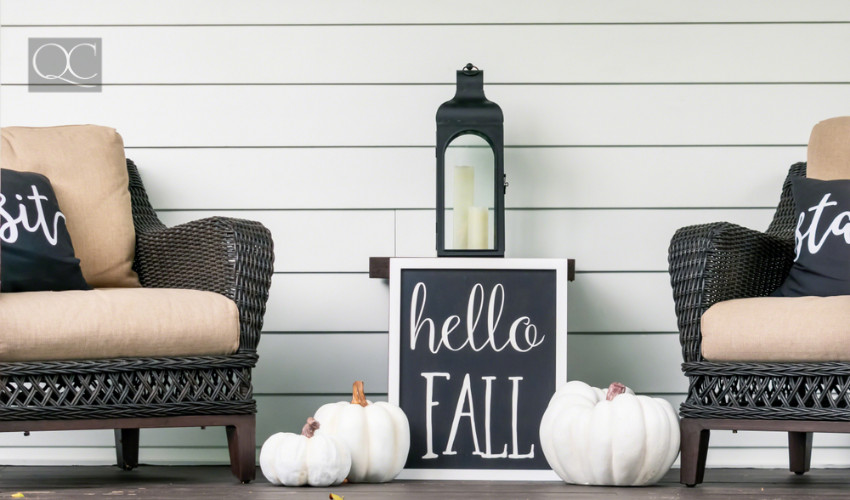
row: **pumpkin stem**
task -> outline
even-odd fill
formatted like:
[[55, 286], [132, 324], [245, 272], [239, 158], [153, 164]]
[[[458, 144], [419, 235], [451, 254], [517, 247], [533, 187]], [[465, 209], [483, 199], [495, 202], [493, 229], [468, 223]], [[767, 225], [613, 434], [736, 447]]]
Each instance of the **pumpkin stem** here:
[[606, 400], [611, 401], [617, 396], [621, 394], [626, 392], [626, 387], [624, 384], [617, 382], [612, 382], [609, 386], [607, 393]]
[[369, 406], [366, 399], [364, 389], [364, 385], [363, 381], [356, 381], [353, 385], [353, 395], [352, 399], [351, 404], [358, 404], [363, 407]]
[[314, 433], [320, 426], [319, 422], [312, 417], [309, 417], [306, 424], [302, 427], [301, 435], [309, 438], [313, 437]]

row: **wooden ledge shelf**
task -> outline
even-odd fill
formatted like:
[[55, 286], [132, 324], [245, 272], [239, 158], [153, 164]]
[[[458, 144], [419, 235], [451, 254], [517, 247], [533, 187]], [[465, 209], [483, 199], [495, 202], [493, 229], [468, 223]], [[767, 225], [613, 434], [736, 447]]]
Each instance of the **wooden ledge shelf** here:
[[[369, 278], [376, 278], [389, 279], [389, 269], [390, 257], [370, 257], [369, 264]], [[575, 259], [568, 259], [568, 274], [567, 272], [568, 281], [575, 281]]]

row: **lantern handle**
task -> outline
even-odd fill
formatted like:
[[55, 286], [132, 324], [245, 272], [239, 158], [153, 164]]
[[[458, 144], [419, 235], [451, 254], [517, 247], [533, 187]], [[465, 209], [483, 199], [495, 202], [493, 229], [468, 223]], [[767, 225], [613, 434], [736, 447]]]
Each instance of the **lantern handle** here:
[[475, 66], [471, 63], [469, 63], [462, 69], [466, 75], [474, 75], [476, 74], [481, 70]]

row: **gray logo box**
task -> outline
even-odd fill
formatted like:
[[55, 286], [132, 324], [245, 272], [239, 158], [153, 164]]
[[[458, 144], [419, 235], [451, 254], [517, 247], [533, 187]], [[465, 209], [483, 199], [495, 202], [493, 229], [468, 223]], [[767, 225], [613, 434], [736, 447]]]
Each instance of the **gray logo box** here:
[[28, 45], [28, 91], [33, 92], [101, 92], [102, 85], [102, 38], [28, 38]]

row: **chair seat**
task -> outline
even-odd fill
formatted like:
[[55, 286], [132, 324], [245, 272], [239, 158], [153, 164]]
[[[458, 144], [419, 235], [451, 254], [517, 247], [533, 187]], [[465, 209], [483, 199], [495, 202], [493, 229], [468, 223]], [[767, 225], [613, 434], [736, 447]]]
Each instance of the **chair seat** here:
[[850, 296], [828, 297], [764, 297], [740, 299], [719, 302], [710, 307], [701, 317], [702, 343], [702, 354], [708, 361], [763, 362], [799, 362], [850, 361]]
[[233, 354], [238, 349], [240, 329], [238, 308], [233, 301], [220, 294], [195, 290], [148, 288], [112, 288], [86, 291], [30, 292], [0, 294], [0, 361], [32, 361], [92, 359], [134, 357], [160, 357]]

